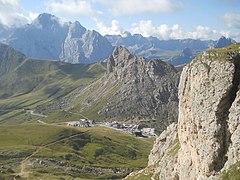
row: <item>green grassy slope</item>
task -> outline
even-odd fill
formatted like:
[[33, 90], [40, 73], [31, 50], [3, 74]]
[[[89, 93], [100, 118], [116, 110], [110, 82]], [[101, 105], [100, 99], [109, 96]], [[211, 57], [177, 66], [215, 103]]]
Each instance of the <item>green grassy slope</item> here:
[[23, 54], [11, 48], [6, 45], [0, 43], [0, 76], [1, 76], [13, 70], [23, 62], [26, 58], [27, 57]]
[[29, 120], [28, 116], [23, 109], [34, 109], [38, 106], [51, 102], [68, 95], [69, 96], [73, 93], [85, 87], [97, 79], [103, 76], [105, 69], [103, 63], [98, 63], [90, 65], [82, 65], [80, 64], [76, 65], [55, 61], [46, 61], [27, 58], [23, 55], [12, 49], [10, 49], [8, 53], [9, 55], [0, 56], [0, 71], [2, 74], [0, 77], [0, 123], [5, 123], [11, 120], [11, 122], [18, 121], [18, 123], [23, 122], [27, 119]]
[[114, 130], [107, 128], [98, 127], [86, 129], [72, 128], [64, 126], [31, 124], [26, 124], [28, 125], [0, 126], [0, 140], [1, 144], [0, 151], [0, 177], [12, 177], [17, 175], [21, 170], [21, 164], [27, 156], [31, 156], [25, 163], [24, 171], [30, 179], [37, 179], [37, 177], [45, 179], [57, 179], [61, 177], [68, 179], [72, 177], [91, 179], [101, 178], [106, 179], [119, 178], [124, 176], [133, 170], [145, 167], [147, 164], [147, 158], [153, 143], [153, 139], [136, 138], [130, 135]]

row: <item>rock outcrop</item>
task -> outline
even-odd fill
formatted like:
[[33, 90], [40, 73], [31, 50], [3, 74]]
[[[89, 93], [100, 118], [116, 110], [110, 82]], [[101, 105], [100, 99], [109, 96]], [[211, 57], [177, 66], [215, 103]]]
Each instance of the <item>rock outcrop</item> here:
[[228, 128], [229, 119], [229, 110], [235, 98], [239, 83], [238, 76], [240, 70], [239, 67], [239, 57], [233, 57], [233, 60], [228, 54], [232, 50], [222, 49], [223, 52], [216, 50], [211, 50], [204, 53], [183, 70], [179, 87], [179, 96], [180, 100], [179, 107], [179, 113], [178, 128], [179, 138], [181, 145], [181, 149], [179, 153], [179, 175], [180, 179], [184, 179], [188, 178], [192, 179], [197, 178], [205, 178], [216, 175], [223, 167], [227, 159], [226, 153], [230, 144], [230, 137], [231, 135]]
[[[234, 168], [239, 170], [240, 140], [240, 86], [240, 44], [236, 44], [220, 49], [208, 50], [184, 67], [181, 75], [179, 87], [179, 110], [178, 127], [174, 129], [176, 125], [172, 125], [157, 138], [153, 149], [149, 158], [149, 167], [153, 167], [152, 174], [149, 175], [154, 179], [168, 179], [192, 180], [219, 179], [223, 177], [232, 178], [234, 173]], [[171, 149], [170, 144], [176, 139], [178, 133], [179, 145], [178, 149], [173, 158], [169, 153]]]
[[99, 112], [102, 113], [106, 113], [110, 117], [121, 117], [123, 114], [127, 119], [148, 120], [151, 122], [156, 121], [163, 127], [164, 127], [177, 120], [177, 109], [178, 103], [177, 92], [177, 88], [179, 80], [179, 74], [173, 66], [160, 60], [153, 60], [148, 62], [143, 58], [132, 55], [126, 48], [119, 46], [114, 51], [107, 61], [107, 68], [106, 81], [111, 81], [120, 83], [122, 85], [114, 95], [114, 99], [113, 103], [110, 103]]

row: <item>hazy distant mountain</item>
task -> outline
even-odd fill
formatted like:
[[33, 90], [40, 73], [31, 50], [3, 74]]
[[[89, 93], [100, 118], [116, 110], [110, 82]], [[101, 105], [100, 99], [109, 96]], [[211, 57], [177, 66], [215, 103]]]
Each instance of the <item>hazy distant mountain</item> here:
[[12, 33], [13, 29], [5, 26], [4, 25], [0, 23], [0, 42], [4, 42], [4, 44], [7, 38], [8, 40], [9, 35]]
[[71, 23], [69, 24], [69, 28], [67, 36], [63, 44], [63, 47], [60, 55], [60, 59], [66, 62], [75, 63], [92, 63], [97, 61], [106, 59], [111, 53], [113, 49], [112, 45], [109, 42], [106, 38], [102, 36], [97, 32], [93, 30], [93, 31], [88, 30], [82, 26], [79, 22], [74, 22], [76, 23]]
[[[123, 36], [117, 35], [106, 35], [105, 37], [110, 41], [113, 46], [117, 46], [121, 45], [127, 48], [136, 55], [144, 56], [148, 59], [159, 58], [165, 61], [169, 61], [175, 65], [177, 65], [188, 62], [198, 55], [202, 51], [210, 48], [227, 46], [235, 42], [235, 41], [229, 38], [227, 40], [224, 36], [217, 41], [209, 40], [182, 39], [180, 40], [160, 40], [155, 37], [143, 37], [142, 35], [138, 34], [131, 35], [128, 31]], [[185, 56], [183, 51], [186, 49], [191, 50], [192, 54], [191, 56]]]
[[144, 54], [143, 50], [144, 51], [153, 51], [155, 50], [156, 52], [162, 50], [177, 51], [181, 51], [185, 48], [187, 47], [194, 50], [203, 50], [213, 46], [214, 42], [211, 40], [206, 41], [190, 39], [174, 40], [159, 40], [158, 38], [154, 37], [143, 37], [143, 36], [139, 34], [135, 34], [131, 35], [128, 31], [123, 36], [117, 35], [108, 35], [104, 36], [113, 44], [111, 45], [117, 46], [122, 45], [130, 49], [133, 53], [138, 54]]
[[223, 36], [216, 42], [214, 47], [217, 48], [222, 48], [222, 47], [230, 45], [236, 43], [236, 41], [230, 38], [227, 38]]
[[168, 62], [174, 65], [184, 64], [189, 62], [189, 60], [191, 60], [195, 58], [197, 56], [193, 54], [191, 49], [189, 48], [185, 48], [181, 53], [180, 55], [176, 56], [173, 57], [168, 60]]
[[50, 14], [45, 13], [39, 15], [32, 23], [16, 29], [13, 33], [8, 40], [8, 44], [12, 47], [22, 52], [28, 56], [36, 58], [44, 59], [57, 60], [62, 60], [66, 62], [77, 63], [90, 63], [98, 61], [107, 58], [112, 52], [113, 48], [106, 38], [101, 35], [95, 31], [86, 30], [79, 22], [71, 23], [62, 22], [59, 18]]
[[[198, 55], [202, 51], [210, 48], [221, 47], [235, 43], [235, 41], [229, 38], [221, 37], [218, 41], [208, 40], [183, 39], [179, 40], [160, 40], [155, 37], [144, 37], [140, 34], [133, 34], [126, 32], [122, 35], [108, 35], [104, 36], [93, 30], [92, 31], [88, 30], [78, 22], [65, 22], [53, 15], [45, 13], [38, 16], [32, 23], [16, 29], [9, 29], [0, 25], [0, 41], [6, 43], [12, 47], [28, 56], [41, 59], [59, 60], [76, 64], [79, 63], [86, 63], [86, 64], [100, 61], [109, 57], [115, 46], [123, 46], [129, 49], [134, 55], [143, 56], [148, 60], [158, 58], [164, 61], [168, 61], [176, 65], [188, 62]], [[193, 56], [185, 57], [182, 53], [185, 48], [189, 48], [192, 52]]]

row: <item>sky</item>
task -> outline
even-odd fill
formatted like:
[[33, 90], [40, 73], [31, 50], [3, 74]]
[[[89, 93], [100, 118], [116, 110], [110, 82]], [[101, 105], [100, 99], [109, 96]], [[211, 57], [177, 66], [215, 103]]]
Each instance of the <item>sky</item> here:
[[104, 35], [108, 34], [115, 35], [119, 34], [124, 36], [126, 31], [128, 31], [133, 34], [138, 33], [146, 37], [153, 36], [163, 39], [183, 39], [187, 38], [200, 39], [211, 39], [215, 40], [223, 36], [230, 37], [240, 42], [240, 0], [0, 0], [0, 24], [10, 27], [13, 26], [20, 26], [27, 23], [31, 23], [40, 13], [49, 13], [68, 21], [79, 21], [82, 25], [88, 29], [94, 29]]

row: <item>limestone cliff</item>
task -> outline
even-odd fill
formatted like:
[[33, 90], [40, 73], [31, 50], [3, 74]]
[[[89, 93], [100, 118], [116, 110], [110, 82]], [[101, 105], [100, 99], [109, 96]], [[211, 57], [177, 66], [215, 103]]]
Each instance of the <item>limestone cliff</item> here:
[[222, 169], [228, 158], [227, 153], [230, 144], [235, 143], [230, 141], [232, 134], [229, 130], [229, 126], [233, 120], [229, 113], [229, 110], [236, 98], [236, 94], [238, 90], [239, 80], [239, 65], [240, 61], [239, 56], [240, 52], [239, 45], [235, 45], [227, 48], [211, 50], [207, 51], [183, 69], [179, 89], [179, 96], [180, 100], [179, 107], [178, 132], [181, 146], [178, 159], [179, 167], [179, 178], [182, 179], [206, 178], [211, 176], [215, 176]]
[[[178, 179], [183, 180], [204, 179], [233, 179], [240, 176], [236, 172], [240, 167], [239, 159], [240, 151], [240, 87], [240, 44], [236, 44], [220, 49], [215, 49], [206, 51], [200, 56], [184, 67], [181, 75], [179, 87], [179, 110], [178, 127], [174, 128], [177, 125], [173, 125], [161, 134], [157, 139], [149, 157], [149, 165], [152, 169], [149, 175], [153, 179]], [[172, 143], [175, 147], [175, 153], [168, 153], [172, 150]], [[177, 144], [179, 139], [179, 147]]]

